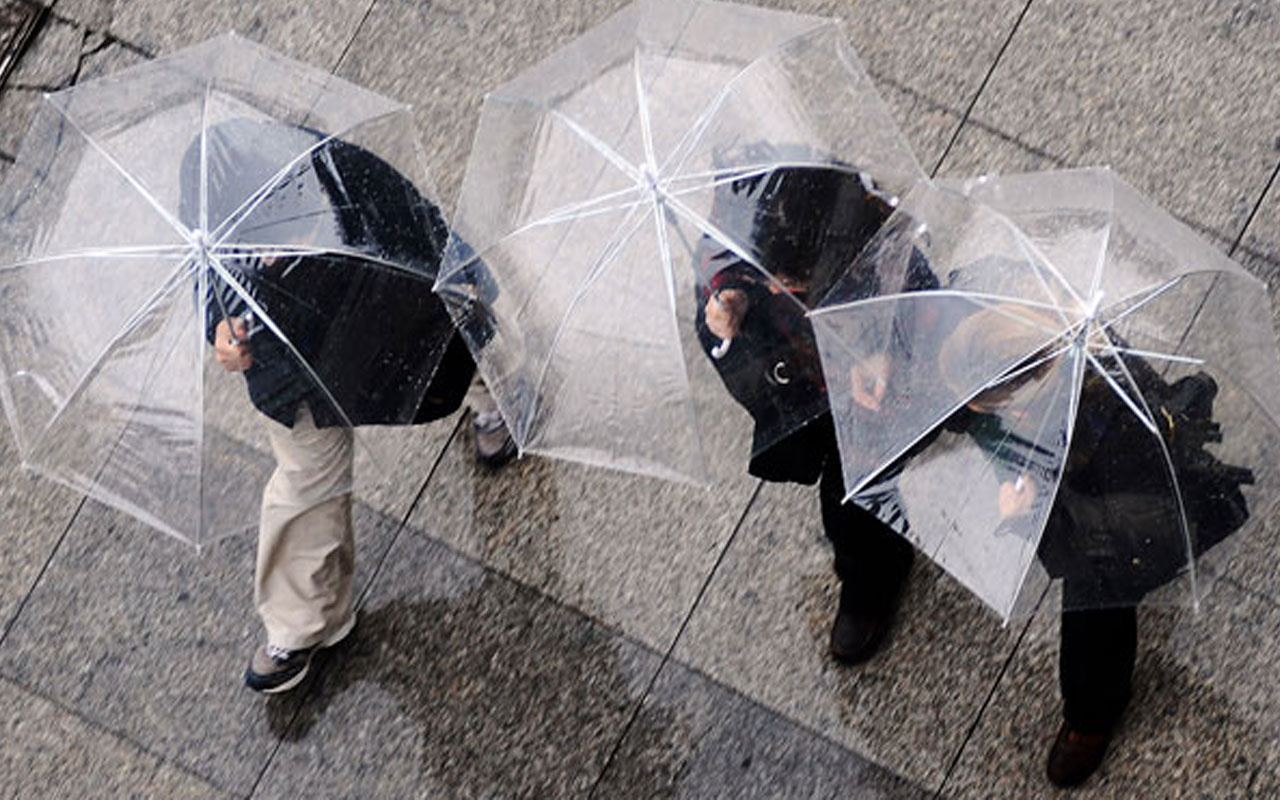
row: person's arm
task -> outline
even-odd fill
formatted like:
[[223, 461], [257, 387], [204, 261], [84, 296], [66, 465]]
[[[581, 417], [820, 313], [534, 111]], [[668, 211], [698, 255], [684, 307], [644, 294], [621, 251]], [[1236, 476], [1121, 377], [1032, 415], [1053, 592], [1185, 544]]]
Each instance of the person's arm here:
[[206, 338], [214, 348], [216, 360], [229, 372], [240, 372], [249, 369], [254, 362], [249, 346], [249, 339], [252, 335], [252, 319], [248, 304], [232, 287], [219, 277], [212, 275], [208, 278], [207, 295], [205, 299]]
[[[853, 365], [851, 369], [851, 380], [853, 400], [860, 406], [871, 411], [879, 411], [889, 384], [892, 370], [892, 360], [888, 351], [873, 354]], [[913, 247], [901, 292], [923, 291], [939, 288], [940, 283], [923, 254]], [[900, 340], [906, 330], [913, 331], [913, 335], [919, 335], [917, 327], [920, 323], [937, 324], [933, 319], [915, 320], [915, 310], [904, 308], [905, 325], [895, 319], [892, 329], [889, 352], [896, 348], [908, 349], [907, 343]]]

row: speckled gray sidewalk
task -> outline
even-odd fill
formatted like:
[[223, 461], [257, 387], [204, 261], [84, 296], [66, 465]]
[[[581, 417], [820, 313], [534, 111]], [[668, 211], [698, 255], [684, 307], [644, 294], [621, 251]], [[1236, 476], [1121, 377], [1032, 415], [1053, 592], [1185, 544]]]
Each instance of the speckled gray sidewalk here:
[[[861, 669], [837, 668], [823, 654], [836, 591], [813, 487], [762, 485], [737, 472], [707, 492], [530, 458], [491, 474], [473, 464], [469, 428], [460, 414], [403, 438], [400, 482], [362, 485], [359, 497], [361, 623], [351, 641], [325, 654], [317, 678], [289, 696], [265, 700], [238, 685], [244, 662], [260, 635], [251, 600], [252, 541], [229, 539], [198, 556], [115, 512], [18, 471], [7, 429], [0, 442], [0, 796], [646, 798], [1053, 797], [1042, 777], [1043, 757], [1057, 724], [1056, 621], [1044, 615], [1005, 629], [959, 586], [919, 559], [887, 650]], [[907, 0], [772, 0], [771, 6], [838, 16], [927, 169], [943, 176], [1105, 163], [1275, 287], [1280, 277], [1280, 5], [1272, 0]], [[58, 0], [0, 95], [0, 175], [10, 163], [40, 95], [232, 30], [413, 105], [446, 208], [457, 194], [482, 94], [624, 5], [624, 0], [281, 0], [277, 2], [162, 0]], [[1102, 771], [1075, 794], [1084, 797], [1273, 797], [1280, 793], [1280, 579], [1274, 539], [1257, 538], [1199, 615], [1144, 610], [1134, 702]]]

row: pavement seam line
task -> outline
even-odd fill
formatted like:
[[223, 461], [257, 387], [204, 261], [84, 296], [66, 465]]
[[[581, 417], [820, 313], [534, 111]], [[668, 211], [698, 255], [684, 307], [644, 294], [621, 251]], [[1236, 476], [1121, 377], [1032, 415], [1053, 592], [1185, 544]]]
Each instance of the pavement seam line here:
[[998, 689], [1024, 642], [1036, 617], [1041, 612], [1050, 587], [1046, 587], [1041, 594], [1032, 613], [1025, 623], [1014, 644], [991, 685], [989, 690], [965, 734], [964, 738], [955, 752], [934, 794], [934, 798], [941, 798], [943, 793], [956, 770], [966, 749], [976, 733], [987, 710], [994, 698]]
[[363, 14], [352, 35], [337, 60], [331, 74], [337, 76], [338, 71], [342, 66], [352, 46], [362, 30], [377, 4], [378, 0], [371, 0], [370, 4]]
[[88, 498], [87, 495], [81, 495], [80, 500], [65, 526], [57, 541], [50, 550], [38, 573], [11, 616], [6, 622], [3, 631], [0, 635], [0, 648], [2, 648], [8, 636], [39, 585], [82, 510]]
[[152, 758], [157, 762], [153, 775], [157, 774], [162, 766], [167, 765], [198, 780], [212, 788], [227, 791], [219, 782], [169, 757], [155, 751], [143, 743], [97, 719], [86, 715], [77, 708], [67, 705], [62, 699], [49, 695], [9, 674], [0, 673], [0, 680], [8, 683], [20, 690], [52, 706], [56, 709], [82, 722], [88, 727], [127, 745]]
[[1023, 20], [1031, 7], [1033, 0], [1027, 0], [992, 62], [986, 74], [964, 112], [962, 119], [955, 129], [942, 154], [939, 158], [930, 174], [930, 179], [935, 177], [951, 151], [968, 121], [973, 110], [989, 82], [1002, 58], [1020, 27]]
[[704, 580], [687, 613], [640, 698], [636, 703], [633, 711], [606, 759], [588, 795], [588, 800], [594, 798], [644, 707], [646, 702], [658, 680], [671, 660], [673, 653], [734, 541], [742, 529], [749, 514], [762, 490], [764, 480], [757, 480], [755, 487], [711, 569]]
[[121, 37], [111, 32], [109, 27], [96, 28], [86, 22], [62, 13], [56, 8], [56, 2], [49, 6], [46, 10], [48, 20], [67, 25], [83, 27], [88, 33], [97, 33], [103, 36], [107, 41], [103, 46], [109, 43], [115, 43], [137, 54], [149, 59], [157, 58], [157, 54], [142, 46]]
[[446, 454], [457, 438], [466, 420], [466, 414], [460, 414], [449, 436], [437, 454], [420, 487], [398, 524], [393, 539], [379, 560], [360, 594], [356, 599], [355, 604], [357, 608], [362, 608], [391, 551], [400, 538], [401, 534], [408, 530], [408, 522], [412, 518], [428, 487], [443, 461]]
[[[876, 81], [927, 105], [931, 109], [953, 117], [962, 118], [965, 112], [955, 108], [908, 84], [884, 73], [868, 70], [868, 75]], [[1061, 167], [1067, 166], [1067, 159], [1043, 149], [976, 117], [969, 117], [968, 123], [1030, 154]]]
[[[1280, 160], [1278, 160], [1268, 180], [1230, 248], [1228, 255], [1233, 258], [1235, 253], [1241, 245], [1249, 229], [1264, 203], [1280, 172]], [[1246, 253], [1250, 251], [1246, 247]]]

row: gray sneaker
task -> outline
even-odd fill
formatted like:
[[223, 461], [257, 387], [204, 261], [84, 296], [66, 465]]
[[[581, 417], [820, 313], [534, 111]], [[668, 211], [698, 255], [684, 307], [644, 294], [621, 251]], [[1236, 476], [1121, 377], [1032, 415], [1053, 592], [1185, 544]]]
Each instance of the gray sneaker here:
[[517, 453], [517, 447], [499, 411], [493, 409], [474, 413], [473, 421], [476, 455], [477, 461], [491, 468], [498, 468], [509, 462]]
[[256, 649], [244, 674], [245, 684], [251, 689], [267, 694], [284, 692], [300, 684], [308, 673], [312, 658], [321, 649], [334, 646], [343, 640], [354, 629], [355, 619], [354, 613], [350, 619], [331, 634], [320, 644], [309, 648], [292, 650], [265, 644]]
[[308, 674], [311, 659], [318, 647], [294, 650], [289, 650], [268, 644], [260, 646], [254, 653], [244, 676], [245, 683], [248, 688], [267, 694], [272, 694], [286, 691], [298, 685]]

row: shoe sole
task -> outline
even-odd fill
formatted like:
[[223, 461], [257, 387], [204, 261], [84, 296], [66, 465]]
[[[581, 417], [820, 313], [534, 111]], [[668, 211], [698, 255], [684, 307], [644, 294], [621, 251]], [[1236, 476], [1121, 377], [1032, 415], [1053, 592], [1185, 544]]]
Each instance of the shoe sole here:
[[257, 690], [264, 694], [278, 694], [289, 690], [295, 687], [302, 682], [309, 672], [310, 662], [301, 669], [298, 674], [278, 686]]
[[352, 631], [356, 624], [356, 614], [354, 610], [346, 622], [335, 631], [323, 640], [319, 647], [323, 648], [330, 648], [342, 642]]

